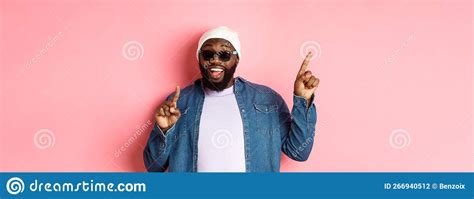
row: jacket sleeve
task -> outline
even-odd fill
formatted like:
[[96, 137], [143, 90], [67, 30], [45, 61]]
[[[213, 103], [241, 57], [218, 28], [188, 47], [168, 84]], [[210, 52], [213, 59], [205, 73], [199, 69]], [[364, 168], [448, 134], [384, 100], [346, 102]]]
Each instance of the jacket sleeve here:
[[313, 102], [314, 98], [314, 93], [309, 105], [305, 98], [299, 96], [293, 95], [293, 107], [290, 115], [290, 113], [286, 104], [283, 99], [279, 95], [279, 117], [282, 146], [281, 150], [290, 158], [297, 161], [305, 161], [309, 158], [312, 148], [314, 140], [316, 122], [317, 120], [316, 108]]
[[[145, 148], [143, 154], [144, 163], [147, 171], [152, 172], [165, 172], [168, 167], [169, 159], [170, 148], [171, 148], [170, 144], [170, 140], [176, 132], [176, 123], [171, 128], [166, 131], [166, 134], [161, 130], [155, 121], [154, 127], [151, 132], [149, 137]], [[175, 94], [171, 94], [166, 100], [170, 100], [173, 95]]]

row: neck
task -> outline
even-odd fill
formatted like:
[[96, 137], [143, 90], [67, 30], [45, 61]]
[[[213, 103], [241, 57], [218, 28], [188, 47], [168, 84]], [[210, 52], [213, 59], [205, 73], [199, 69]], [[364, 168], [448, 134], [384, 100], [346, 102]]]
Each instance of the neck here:
[[233, 76], [231, 82], [230, 80], [227, 86], [225, 87], [226, 89], [229, 88], [234, 85], [235, 79]]
[[[212, 84], [213, 83], [207, 82], [206, 83], [203, 76], [201, 79], [201, 87], [203, 88], [207, 88], [211, 90], [214, 90], [219, 92], [221, 91], [217, 90], [216, 89], [215, 85], [214, 88]], [[226, 84], [224, 88], [221, 87], [222, 90], [227, 89], [233, 86], [235, 83], [236, 78], [235, 77], [231, 77], [233, 78]]]

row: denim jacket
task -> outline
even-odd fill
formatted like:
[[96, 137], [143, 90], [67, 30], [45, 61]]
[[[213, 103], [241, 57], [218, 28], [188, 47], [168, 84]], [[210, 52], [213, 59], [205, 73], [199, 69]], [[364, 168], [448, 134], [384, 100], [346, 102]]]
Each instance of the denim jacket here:
[[[280, 172], [281, 151], [290, 158], [297, 161], [304, 161], [308, 159], [313, 145], [315, 128], [317, 118], [315, 106], [312, 102], [315, 96], [313, 94], [310, 106], [305, 98], [293, 95], [294, 104], [291, 114], [286, 104], [281, 96], [270, 88], [250, 82], [241, 77], [236, 77], [234, 85], [234, 92], [241, 115], [244, 133], [244, 147], [246, 172]], [[200, 78], [182, 90], [176, 105], [181, 112], [181, 116], [175, 124], [164, 134], [156, 123], [150, 135], [143, 153], [145, 165], [148, 171], [155, 171], [162, 172], [167, 170], [171, 172], [197, 172], [198, 139], [200, 120], [205, 95]], [[171, 100], [173, 93], [166, 100]]]

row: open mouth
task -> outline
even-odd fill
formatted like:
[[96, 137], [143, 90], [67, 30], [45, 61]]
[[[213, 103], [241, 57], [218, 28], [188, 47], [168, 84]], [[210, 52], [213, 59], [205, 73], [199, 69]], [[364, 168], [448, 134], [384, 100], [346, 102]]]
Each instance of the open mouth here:
[[224, 73], [224, 69], [219, 67], [210, 67], [209, 69], [208, 67], [209, 74], [212, 79], [216, 79], [216, 80], [221, 78], [222, 77]]

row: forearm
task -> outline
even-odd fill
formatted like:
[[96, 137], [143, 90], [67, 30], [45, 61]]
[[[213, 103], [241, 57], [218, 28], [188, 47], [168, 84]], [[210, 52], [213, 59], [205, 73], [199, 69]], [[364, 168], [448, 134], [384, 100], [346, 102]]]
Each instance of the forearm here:
[[291, 158], [298, 161], [303, 161], [307, 160], [310, 154], [314, 140], [314, 136], [316, 121], [316, 109], [313, 103], [313, 97], [309, 100], [295, 95], [293, 98], [294, 103], [291, 114], [291, 120], [286, 124], [289, 126], [288, 131], [289, 131], [287, 136], [283, 143], [282, 150]]
[[154, 127], [147, 142], [144, 152], [143, 156], [145, 165], [148, 171], [160, 172], [164, 172], [168, 165], [169, 152], [168, 140], [168, 135], [173, 133], [174, 128], [165, 129], [161, 130], [155, 122]]

